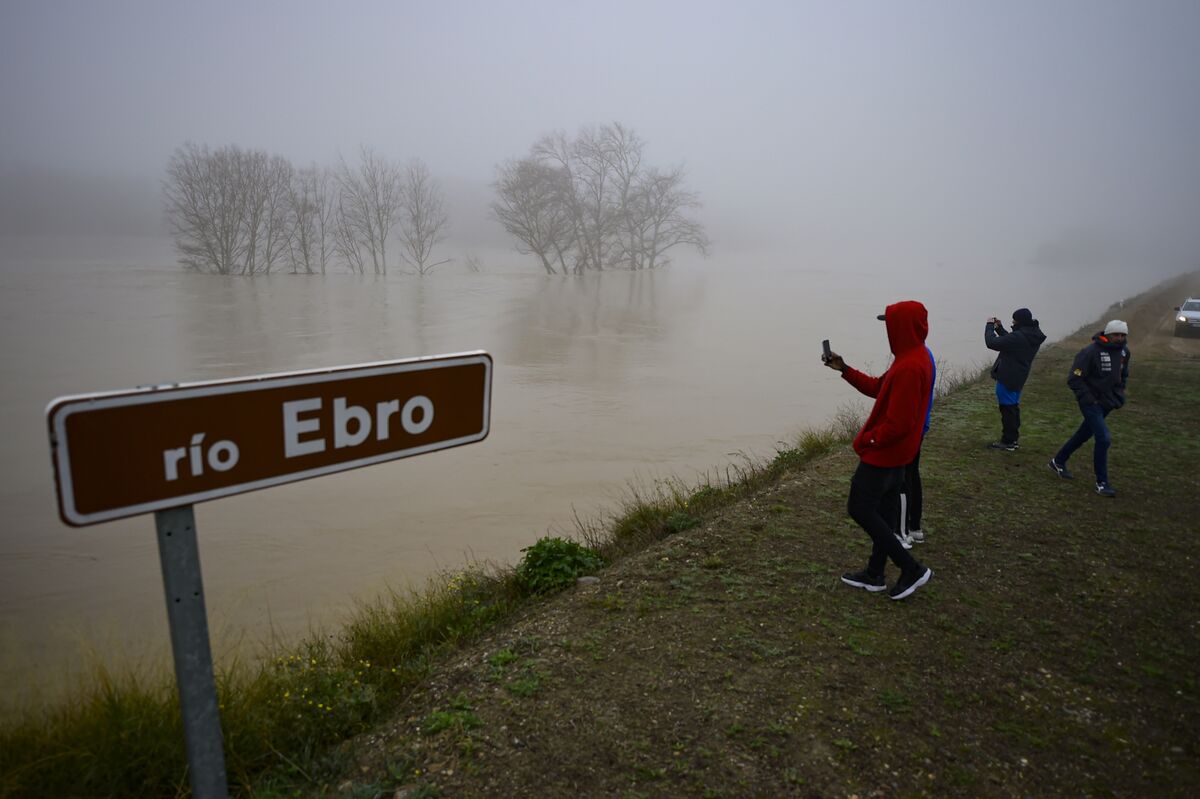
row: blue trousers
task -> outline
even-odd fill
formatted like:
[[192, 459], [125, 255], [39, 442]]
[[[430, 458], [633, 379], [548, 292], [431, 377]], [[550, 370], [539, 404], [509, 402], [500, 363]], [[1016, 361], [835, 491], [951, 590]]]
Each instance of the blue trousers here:
[[1002, 424], [1002, 432], [1001, 441], [1006, 444], [1018, 444], [1020, 423], [1020, 391], [1012, 391], [1006, 388], [1001, 382], [997, 381], [995, 388]]
[[1055, 455], [1055, 461], [1061, 465], [1065, 465], [1070, 456], [1090, 438], [1094, 438], [1093, 462], [1097, 482], [1108, 483], [1107, 454], [1112, 442], [1112, 437], [1105, 420], [1111, 409], [1106, 409], [1097, 404], [1080, 406], [1084, 421], [1077, 430]]

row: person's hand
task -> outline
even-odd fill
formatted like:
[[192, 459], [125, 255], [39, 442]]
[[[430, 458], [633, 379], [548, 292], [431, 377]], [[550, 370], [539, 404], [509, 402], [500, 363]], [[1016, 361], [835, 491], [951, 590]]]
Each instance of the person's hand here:
[[836, 353], [831, 352], [829, 359], [824, 361], [825, 366], [840, 372], [844, 372], [847, 367], [842, 357]]
[[991, 317], [986, 321], [994, 326], [1000, 324], [1000, 320], [995, 317]]

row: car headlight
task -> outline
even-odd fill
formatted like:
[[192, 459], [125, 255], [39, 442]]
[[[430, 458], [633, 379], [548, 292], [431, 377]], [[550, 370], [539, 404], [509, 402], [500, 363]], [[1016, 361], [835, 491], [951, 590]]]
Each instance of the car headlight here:
[[1182, 315], [1178, 315], [1176, 318], [1177, 321], [1181, 323], [1187, 322], [1187, 318], [1186, 317]]

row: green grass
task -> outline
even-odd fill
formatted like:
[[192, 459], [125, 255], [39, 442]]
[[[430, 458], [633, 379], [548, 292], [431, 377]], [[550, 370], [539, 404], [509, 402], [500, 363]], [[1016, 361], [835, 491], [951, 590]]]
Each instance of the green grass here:
[[[336, 764], [327, 756], [331, 746], [370, 727], [427, 675], [440, 655], [506, 616], [524, 599], [512, 572], [470, 569], [438, 578], [420, 595], [391, 594], [359, 607], [346, 627], [333, 636], [314, 635], [288, 650], [254, 663], [228, 663], [218, 675], [218, 692], [229, 780], [237, 793], [253, 787], [268, 794], [277, 786], [309, 783]], [[112, 675], [96, 667], [90, 686], [47, 715], [27, 715], [0, 730], [0, 796], [174, 796], [188, 793], [179, 708], [172, 675]]]

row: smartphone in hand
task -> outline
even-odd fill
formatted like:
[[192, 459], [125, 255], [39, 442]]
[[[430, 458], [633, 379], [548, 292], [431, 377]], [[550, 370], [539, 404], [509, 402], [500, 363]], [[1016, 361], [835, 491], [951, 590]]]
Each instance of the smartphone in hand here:
[[832, 357], [829, 340], [822, 340], [822, 359], [823, 363], [829, 363]]

